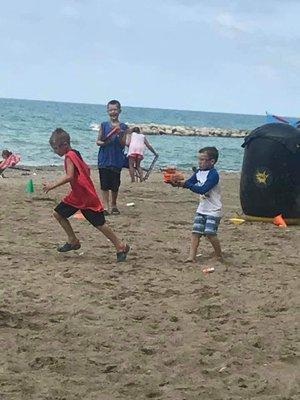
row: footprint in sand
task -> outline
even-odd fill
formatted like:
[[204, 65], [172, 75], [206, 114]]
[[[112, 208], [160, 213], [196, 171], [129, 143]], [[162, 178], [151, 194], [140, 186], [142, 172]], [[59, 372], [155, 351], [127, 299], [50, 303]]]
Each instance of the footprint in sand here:
[[0, 327], [6, 327], [18, 329], [25, 329], [25, 328], [33, 330], [39, 330], [43, 328], [36, 323], [32, 323], [26, 319], [24, 318], [22, 314], [14, 314], [7, 311], [1, 311], [0, 309]]

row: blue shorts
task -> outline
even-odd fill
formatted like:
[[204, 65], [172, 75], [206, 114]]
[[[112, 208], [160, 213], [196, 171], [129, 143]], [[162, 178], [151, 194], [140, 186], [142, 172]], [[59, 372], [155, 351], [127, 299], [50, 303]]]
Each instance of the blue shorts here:
[[198, 213], [196, 213], [195, 216], [193, 226], [192, 233], [202, 235], [216, 235], [221, 218]]

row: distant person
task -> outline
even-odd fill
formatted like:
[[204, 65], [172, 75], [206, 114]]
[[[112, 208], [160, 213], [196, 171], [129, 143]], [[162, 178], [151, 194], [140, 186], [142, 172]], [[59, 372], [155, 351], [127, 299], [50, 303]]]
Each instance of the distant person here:
[[8, 150], [6, 149], [2, 151], [2, 160], [0, 163], [0, 175], [3, 176], [4, 169], [14, 167], [20, 160], [20, 156], [11, 152], [11, 151]]
[[70, 224], [68, 218], [80, 210], [84, 217], [97, 229], [101, 232], [112, 242], [116, 249], [117, 253], [117, 262], [125, 261], [129, 250], [129, 246], [123, 243], [106, 224], [102, 204], [96, 193], [93, 183], [90, 177], [90, 170], [87, 164], [83, 160], [79, 152], [71, 147], [69, 134], [61, 128], [57, 128], [51, 135], [49, 142], [54, 152], [61, 157], [64, 156], [65, 171], [65, 175], [55, 182], [49, 183], [44, 183], [44, 192], [47, 193], [55, 188], [70, 182], [71, 187], [71, 191], [54, 210], [54, 216], [61, 226], [67, 235], [67, 242], [63, 245], [58, 247], [58, 252], [66, 252], [79, 249], [81, 245]]
[[128, 143], [129, 147], [127, 156], [129, 160], [129, 171], [131, 179], [131, 182], [135, 182], [135, 173], [137, 169], [138, 174], [137, 181], [139, 177], [141, 182], [143, 181], [143, 170], [141, 166], [141, 162], [144, 158], [144, 154], [145, 146], [156, 156], [158, 155], [149, 142], [144, 134], [142, 134], [139, 127], [135, 127], [130, 130], [131, 134], [129, 135], [129, 139]]
[[194, 220], [192, 232], [190, 252], [189, 256], [186, 262], [195, 262], [198, 247], [201, 236], [205, 236], [211, 243], [217, 258], [222, 260], [222, 255], [221, 246], [217, 235], [218, 227], [220, 222], [222, 205], [221, 198], [221, 194], [219, 182], [219, 175], [215, 167], [215, 165], [218, 160], [218, 150], [214, 147], [205, 147], [199, 150], [198, 159], [199, 167], [189, 179], [184, 182], [177, 181], [170, 183], [174, 186], [182, 187], [190, 190], [195, 193], [201, 195], [199, 203]]
[[9, 158], [13, 153], [10, 151], [6, 149], [2, 151], [2, 159], [5, 160]]
[[101, 123], [96, 143], [99, 147], [98, 162], [99, 175], [104, 205], [104, 215], [115, 214], [120, 214], [117, 204], [118, 193], [121, 181], [121, 171], [125, 162], [125, 157], [124, 150], [126, 142], [126, 137], [127, 125], [119, 121], [119, 116], [121, 112], [121, 103], [117, 100], [110, 100], [107, 105], [107, 111], [110, 120]]

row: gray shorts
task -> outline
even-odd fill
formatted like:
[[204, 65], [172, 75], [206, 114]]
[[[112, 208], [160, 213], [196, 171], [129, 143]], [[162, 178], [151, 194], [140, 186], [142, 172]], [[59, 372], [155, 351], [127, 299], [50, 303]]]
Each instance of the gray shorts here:
[[201, 235], [216, 235], [218, 230], [219, 222], [220, 224], [221, 217], [216, 217], [208, 215], [197, 213], [195, 215], [192, 232], [193, 233]]

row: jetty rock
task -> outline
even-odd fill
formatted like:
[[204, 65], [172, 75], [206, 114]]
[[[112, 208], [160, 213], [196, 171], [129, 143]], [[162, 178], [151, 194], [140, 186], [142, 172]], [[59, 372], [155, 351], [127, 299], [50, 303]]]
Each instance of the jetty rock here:
[[[178, 125], [170, 125], [150, 123], [126, 123], [129, 128], [137, 126], [147, 135], [162, 135], [185, 136], [214, 137], [228, 137], [243, 138], [249, 133], [247, 130], [237, 129], [224, 128], [206, 127], [184, 126]], [[101, 126], [96, 123], [92, 123], [89, 128], [97, 132]]]
[[205, 127], [186, 126], [172, 125], [168, 125], [149, 123], [138, 124], [126, 123], [131, 128], [137, 125], [145, 134], [152, 135], [164, 135], [183, 136], [218, 137], [232, 137], [243, 138], [248, 134], [248, 130], [234, 129], [225, 128]]

